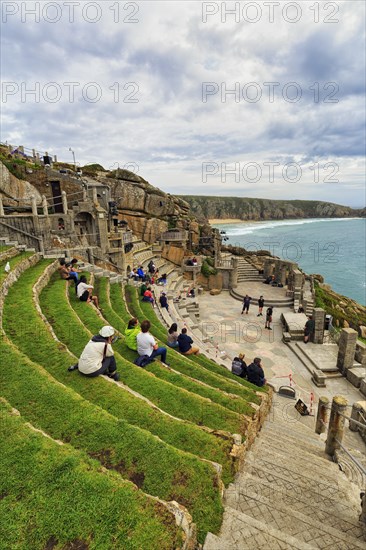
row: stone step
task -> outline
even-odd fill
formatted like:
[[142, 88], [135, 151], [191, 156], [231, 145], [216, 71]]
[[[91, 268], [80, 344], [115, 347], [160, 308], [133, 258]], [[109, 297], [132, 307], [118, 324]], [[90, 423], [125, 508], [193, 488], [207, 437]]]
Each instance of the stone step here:
[[[271, 497], [266, 496], [262, 494], [258, 487], [241, 485], [239, 499], [233, 498], [233, 493], [228, 490], [228, 497], [225, 503], [230, 507], [235, 507], [235, 509], [262, 522], [265, 526], [271, 526], [283, 533], [296, 538], [296, 540], [308, 544], [316, 548], [343, 548], [344, 550], [362, 548], [366, 547], [364, 541], [351, 534], [343, 531], [338, 525], [330, 526], [312, 514], [312, 510], [309, 511], [307, 503], [302, 500], [301, 495], [298, 495], [302, 505], [302, 510], [296, 510], [287, 504], [285, 499], [278, 500], [274, 503]], [[359, 534], [362, 534], [361, 529]]]
[[339, 466], [335, 463], [324, 452], [324, 458], [304, 449], [296, 448], [292, 445], [285, 446], [283, 442], [274, 438], [270, 441], [259, 437], [256, 442], [256, 445], [252, 447], [249, 453], [253, 453], [253, 457], [258, 456], [268, 459], [272, 456], [277, 460], [285, 462], [286, 464], [290, 456], [293, 460], [303, 461], [303, 467], [305, 472], [310, 467], [311, 472], [318, 473], [322, 479], [331, 480], [339, 471]]
[[287, 447], [296, 446], [301, 449], [304, 449], [318, 456], [322, 457], [324, 454], [324, 441], [320, 440], [318, 441], [314, 440], [310, 437], [306, 437], [300, 431], [289, 430], [290, 436], [286, 431], [285, 435], [283, 429], [279, 429], [276, 427], [269, 427], [265, 426], [262, 430], [263, 436], [265, 436], [272, 440], [280, 441], [283, 445]]
[[314, 546], [305, 543], [283, 532], [233, 508], [227, 507], [225, 510], [223, 523], [219, 537], [211, 537], [207, 539], [202, 550], [296, 550], [314, 550]]
[[[350, 491], [347, 485], [343, 485], [340, 480], [344, 481], [340, 474], [334, 478], [334, 483], [329, 483], [319, 479], [315, 476], [306, 475], [306, 473], [302, 473], [302, 461], [288, 461], [289, 466], [274, 461], [268, 461], [257, 457], [253, 461], [248, 457], [245, 464], [245, 471], [261, 479], [263, 475], [269, 481], [273, 479], [276, 483], [290, 482], [294, 490], [298, 491], [299, 496], [304, 491], [319, 495], [323, 498], [327, 498], [330, 506], [340, 499], [349, 503]], [[238, 477], [239, 483], [241, 474]]]
[[233, 484], [229, 485], [225, 493], [225, 499], [231, 507], [239, 506], [241, 495], [249, 491], [271, 500], [274, 509], [285, 501], [292, 510], [304, 513], [305, 505], [307, 510], [307, 514], [317, 520], [332, 527], [340, 529], [354, 537], [359, 538], [362, 531], [358, 518], [358, 513], [356, 505], [350, 509], [349, 503], [339, 499], [334, 503], [330, 503], [327, 498], [322, 496], [319, 492], [315, 493], [309, 490], [298, 491], [294, 486], [290, 480], [275, 479], [272, 477], [267, 479], [265, 475], [260, 479], [255, 475], [245, 472], [240, 475], [240, 480]]

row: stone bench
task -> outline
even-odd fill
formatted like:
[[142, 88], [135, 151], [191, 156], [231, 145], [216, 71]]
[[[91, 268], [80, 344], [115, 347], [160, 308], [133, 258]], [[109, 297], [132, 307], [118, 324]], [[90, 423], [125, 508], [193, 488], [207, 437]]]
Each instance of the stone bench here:
[[346, 377], [349, 382], [354, 386], [359, 389], [361, 385], [361, 382], [365, 379], [366, 375], [366, 368], [361, 366], [359, 367], [355, 367], [347, 369], [346, 373]]
[[312, 374], [311, 381], [318, 387], [326, 387], [326, 382], [325, 384], [326, 378], [326, 376], [322, 371], [318, 370], [314, 370]]
[[291, 341], [291, 334], [288, 332], [283, 332], [282, 340], [285, 344], [286, 343]]

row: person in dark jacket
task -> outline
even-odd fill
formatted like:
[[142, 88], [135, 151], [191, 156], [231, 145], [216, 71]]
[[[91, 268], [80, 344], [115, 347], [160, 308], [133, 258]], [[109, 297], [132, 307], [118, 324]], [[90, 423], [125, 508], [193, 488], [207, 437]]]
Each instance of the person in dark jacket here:
[[257, 317], [262, 316], [263, 316], [262, 309], [263, 311], [264, 303], [264, 299], [262, 294], [258, 300], [258, 308], [259, 308]]
[[193, 355], [198, 355], [199, 353], [199, 348], [197, 347], [192, 347], [193, 341], [191, 337], [187, 335], [187, 328], [184, 327], [181, 332], [177, 339], [179, 347], [179, 351], [183, 354], [188, 355], [195, 354]]
[[167, 297], [165, 292], [162, 292], [161, 296], [160, 296], [159, 300], [161, 307], [166, 309], [169, 313], [169, 307]]
[[305, 324], [304, 333], [304, 343], [306, 343], [310, 340], [311, 341], [313, 340], [315, 331], [315, 322], [312, 316], [310, 316], [306, 322]]
[[248, 314], [250, 305], [252, 298], [247, 294], [246, 294], [243, 300], [243, 306], [241, 314], [245, 313], [244, 312], [245, 310], [246, 314]]
[[266, 382], [265, 375], [263, 369], [261, 365], [261, 359], [257, 357], [253, 359], [253, 362], [247, 368], [247, 377], [248, 381], [254, 384], [259, 387], [263, 386]]
[[231, 369], [232, 373], [242, 378], [246, 378], [247, 376], [247, 366], [244, 360], [245, 355], [241, 352], [238, 357], [234, 357], [234, 358], [232, 362], [232, 367]]

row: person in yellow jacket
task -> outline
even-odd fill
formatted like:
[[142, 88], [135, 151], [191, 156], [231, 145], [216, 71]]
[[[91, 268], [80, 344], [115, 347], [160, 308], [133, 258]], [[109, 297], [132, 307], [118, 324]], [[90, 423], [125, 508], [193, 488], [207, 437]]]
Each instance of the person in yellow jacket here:
[[136, 337], [140, 332], [140, 328], [138, 324], [138, 320], [136, 318], [132, 318], [129, 322], [127, 327], [125, 330], [125, 341], [128, 348], [132, 350], [137, 351], [137, 341]]

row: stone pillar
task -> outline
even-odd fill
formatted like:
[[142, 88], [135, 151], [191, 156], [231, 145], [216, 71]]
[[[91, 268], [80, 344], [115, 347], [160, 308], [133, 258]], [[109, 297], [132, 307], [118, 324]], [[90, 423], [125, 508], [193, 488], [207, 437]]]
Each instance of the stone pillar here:
[[287, 267], [286, 265], [282, 265], [281, 267], [280, 274], [279, 282], [284, 286], [286, 285], [287, 275]]
[[92, 189], [92, 194], [94, 205], [98, 205], [97, 189], [98, 188], [94, 187]]
[[5, 213], [4, 214], [4, 209], [3, 205], [2, 196], [0, 196], [0, 216], [3, 217], [4, 217]]
[[342, 329], [339, 341], [339, 349], [337, 359], [337, 367], [345, 377], [348, 369], [353, 367], [358, 334], [354, 329], [349, 328]]
[[315, 322], [315, 327], [314, 338], [313, 342], [316, 344], [323, 344], [324, 336], [325, 313], [324, 309], [320, 308], [314, 308], [313, 311], [312, 315], [313, 319]]
[[54, 163], [57, 163], [57, 155], [54, 155]]
[[83, 199], [82, 199], [84, 202], [87, 201], [87, 190], [84, 186], [82, 191], [83, 195]]
[[35, 160], [36, 157], [36, 153], [35, 149], [32, 149], [32, 155]]
[[48, 205], [47, 200], [45, 195], [42, 195], [42, 204], [43, 212], [44, 216], [48, 216]]
[[316, 426], [315, 431], [317, 434], [321, 434], [325, 432], [327, 427], [326, 424], [328, 423], [329, 415], [329, 399], [326, 397], [320, 397], [319, 402], [316, 421]]
[[344, 431], [345, 419], [341, 414], [345, 414], [347, 405], [347, 401], [344, 397], [340, 396], [335, 396], [332, 401], [332, 405], [329, 424], [325, 451], [328, 455], [333, 456], [336, 449], [340, 448], [339, 443], [335, 440], [342, 441]]
[[[362, 406], [360, 402], [355, 402], [352, 407], [351, 418], [355, 420], [360, 421], [360, 414], [358, 413], [362, 412], [363, 407]], [[349, 423], [349, 429], [354, 432], [358, 431], [358, 427], [355, 423], [350, 420]]]
[[66, 216], [68, 212], [67, 195], [65, 191], [64, 191], [61, 192], [62, 199], [63, 211]]
[[31, 197], [31, 199], [32, 215], [36, 217], [38, 216], [37, 205], [36, 198], [33, 194]]
[[274, 268], [275, 281], [278, 282], [280, 281], [280, 277], [282, 261], [280, 260], [275, 260], [275, 270]]
[[267, 278], [272, 275], [272, 260], [270, 259], [266, 259], [264, 263], [264, 278]]
[[238, 265], [239, 261], [238, 258], [233, 257], [232, 260], [233, 269], [230, 271], [229, 288], [230, 289], [232, 289], [237, 288], [238, 284]]

